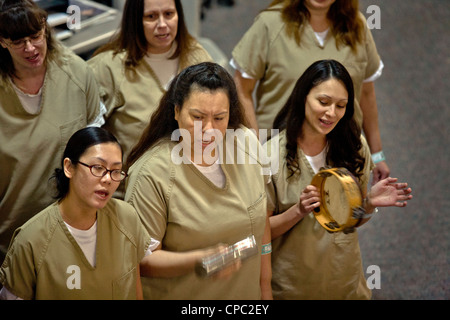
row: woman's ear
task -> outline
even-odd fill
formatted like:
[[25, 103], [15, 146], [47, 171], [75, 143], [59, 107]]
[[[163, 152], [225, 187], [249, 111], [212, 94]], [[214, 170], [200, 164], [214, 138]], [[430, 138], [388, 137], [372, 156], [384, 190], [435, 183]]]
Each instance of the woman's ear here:
[[70, 179], [73, 175], [73, 167], [72, 162], [69, 158], [65, 158], [63, 162], [63, 167], [65, 176]]
[[179, 106], [175, 106], [174, 108], [174, 112], [175, 116], [174, 117], [176, 121], [178, 121], [180, 112], [180, 108]]

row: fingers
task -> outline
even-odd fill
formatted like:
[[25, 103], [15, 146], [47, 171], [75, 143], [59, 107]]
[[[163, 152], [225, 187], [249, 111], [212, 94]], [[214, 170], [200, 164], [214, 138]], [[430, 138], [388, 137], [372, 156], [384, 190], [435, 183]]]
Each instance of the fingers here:
[[394, 206], [399, 207], [405, 207], [407, 206], [407, 202], [405, 201], [403, 202], [396, 202], [394, 205]]
[[395, 184], [398, 180], [398, 178], [397, 178], [390, 177], [386, 178], [380, 181], [384, 181], [382, 182], [387, 185], [388, 184]]
[[[411, 196], [412, 190], [412, 189], [408, 187], [408, 184], [406, 183], [398, 183], [394, 185], [396, 187], [397, 191], [397, 200], [401, 201], [406, 201], [412, 199], [412, 194]], [[404, 205], [401, 206], [406, 206], [406, 202], [404, 202]]]
[[318, 198], [316, 199], [318, 200], [308, 200], [308, 202], [304, 201], [303, 203], [302, 201], [302, 207], [305, 209], [303, 210], [305, 213], [309, 213], [311, 212], [316, 208], [320, 207], [320, 202]]
[[305, 188], [300, 196], [299, 206], [301, 211], [305, 213], [307, 213], [311, 212], [316, 208], [320, 206], [320, 194], [317, 189], [317, 188], [311, 185], [310, 185]]
[[410, 188], [402, 188], [398, 190], [397, 189], [397, 194], [400, 195], [409, 195], [412, 191], [412, 189]]
[[315, 192], [313, 191], [317, 192], [318, 190], [315, 186], [311, 185], [309, 185], [306, 187], [305, 188], [302, 193], [304, 193]]

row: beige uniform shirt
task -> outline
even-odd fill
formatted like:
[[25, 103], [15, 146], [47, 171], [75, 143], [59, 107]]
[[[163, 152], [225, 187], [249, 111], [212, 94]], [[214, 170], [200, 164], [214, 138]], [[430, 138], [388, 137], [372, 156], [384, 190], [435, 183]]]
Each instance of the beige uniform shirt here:
[[8, 79], [1, 80], [0, 92], [0, 251], [5, 253], [14, 230], [23, 224], [34, 215], [54, 202], [48, 182], [55, 168], [59, 167], [62, 155], [68, 140], [75, 131], [85, 127], [94, 120], [99, 113], [100, 100], [98, 88], [91, 71], [83, 60], [74, 54], [64, 51], [64, 57], [59, 57], [57, 61], [49, 61], [42, 92], [41, 109], [38, 114], [29, 114], [22, 106], [17, 95]]
[[346, 67], [352, 77], [355, 90], [355, 118], [358, 124], [362, 126], [362, 114], [359, 104], [363, 80], [371, 76], [378, 70], [380, 59], [370, 31], [367, 27], [364, 16], [359, 14], [365, 25], [363, 42], [357, 45], [357, 54], [353, 52], [349, 46], [342, 46], [337, 49], [335, 38], [329, 33], [322, 46], [317, 39], [311, 26], [307, 21], [301, 34], [301, 43], [299, 47], [294, 38], [287, 35], [281, 13], [277, 11], [264, 11], [257, 16], [253, 24], [233, 50], [232, 56], [242, 70], [254, 79], [260, 80], [256, 92], [256, 117], [260, 129], [272, 128], [274, 118], [286, 102], [294, 87], [297, 80], [313, 62], [324, 59], [333, 59], [338, 61]]
[[134, 209], [128, 204], [118, 199], [111, 199], [103, 209], [98, 210], [97, 219], [96, 263], [95, 268], [89, 263], [80, 247], [67, 228], [61, 216], [58, 205], [54, 203], [31, 219], [16, 231], [6, 258], [0, 270], [0, 281], [10, 292], [19, 297], [25, 299], [136, 299], [137, 266], [143, 257], [150, 243], [150, 237], [143, 227]]
[[[162, 96], [166, 92], [155, 73], [146, 61], [142, 60], [140, 64], [132, 70], [125, 70], [124, 60], [126, 55], [125, 51], [114, 56], [111, 50], [95, 56], [87, 62], [91, 67], [100, 86], [102, 97], [107, 109], [104, 128], [113, 133], [120, 143], [124, 151], [123, 161], [125, 162], [131, 150], [139, 140], [143, 131], [150, 121], [150, 117], [156, 109]], [[191, 65], [206, 61], [212, 61], [212, 59], [204, 48], [197, 44], [196, 49], [191, 52], [186, 65], [180, 65], [178, 72]]]
[[227, 162], [221, 164], [226, 179], [225, 188], [218, 188], [192, 164], [174, 164], [171, 158], [171, 151], [179, 143], [165, 140], [143, 155], [130, 169], [125, 199], [135, 207], [144, 225], [151, 236], [162, 243], [162, 249], [175, 252], [182, 252], [214, 246], [219, 243], [232, 244], [254, 234], [258, 247], [258, 254], [245, 261], [240, 269], [228, 279], [219, 280], [200, 278], [194, 272], [175, 278], [142, 278], [145, 299], [261, 299], [260, 278], [262, 237], [264, 232], [266, 217], [265, 177], [261, 173], [261, 163], [249, 164], [249, 162], [241, 164]]
[[[363, 271], [357, 231], [346, 235], [342, 232], [328, 233], [316, 220], [313, 213], [305, 217], [287, 232], [273, 241], [272, 264], [272, 288], [275, 299], [368, 299], [372, 296], [366, 284]], [[298, 202], [301, 193], [305, 187], [311, 183], [314, 172], [300, 148], [298, 152], [301, 174], [287, 179], [289, 175], [286, 165], [286, 143], [285, 130], [273, 139], [279, 139], [280, 154], [279, 172], [272, 177], [272, 182], [267, 186], [268, 210], [282, 213]], [[364, 172], [360, 182], [362, 189], [366, 190], [372, 164], [368, 147], [365, 140], [361, 135], [363, 143], [362, 154], [366, 160]]]

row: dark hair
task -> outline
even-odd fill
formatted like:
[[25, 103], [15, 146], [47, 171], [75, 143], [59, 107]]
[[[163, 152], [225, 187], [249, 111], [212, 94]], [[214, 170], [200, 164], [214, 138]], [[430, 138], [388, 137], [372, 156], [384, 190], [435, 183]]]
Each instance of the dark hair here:
[[[50, 27], [46, 21], [47, 19], [47, 12], [36, 5], [35, 1], [29, 0], [0, 0], [0, 37], [6, 39], [17, 40], [37, 33], [45, 27], [47, 47], [47, 58], [55, 49], [56, 44], [52, 37]], [[14, 65], [9, 50], [0, 46], [0, 75], [3, 77], [15, 75]]]
[[328, 146], [328, 150], [326, 158], [327, 163], [337, 167], [346, 167], [354, 176], [359, 177], [364, 166], [365, 159], [358, 153], [362, 146], [360, 135], [361, 135], [361, 130], [354, 119], [354, 89], [352, 80], [350, 75], [342, 64], [334, 60], [321, 60], [311, 64], [297, 81], [293, 90], [286, 103], [277, 115], [274, 121], [273, 127], [281, 131], [286, 130], [287, 143], [286, 148], [287, 153], [286, 156], [288, 168], [292, 176], [296, 172], [300, 173], [300, 169], [297, 157], [297, 139], [302, 133], [301, 129], [305, 119], [305, 105], [307, 96], [312, 88], [330, 79], [335, 79], [341, 82], [345, 87], [348, 93], [348, 101], [346, 107], [345, 114], [332, 131], [327, 136]]
[[[359, 0], [337, 0], [331, 5], [326, 17], [331, 21], [330, 31], [336, 39], [337, 46], [342, 45], [349, 45], [355, 52], [357, 44], [363, 42], [363, 35], [364, 25], [363, 21], [359, 16]], [[286, 23], [286, 30], [289, 35], [294, 37], [297, 43], [300, 44], [300, 38], [304, 21], [308, 20], [310, 16], [309, 10], [305, 7], [305, 0], [273, 0], [265, 11], [274, 11], [273, 6], [282, 3], [282, 7], [281, 12], [283, 21]]]
[[237, 129], [242, 125], [246, 126], [243, 110], [237, 94], [236, 87], [233, 78], [224, 68], [217, 64], [212, 62], [204, 62], [199, 64], [187, 67], [178, 74], [171, 82], [168, 90], [161, 99], [157, 110], [153, 113], [150, 123], [146, 128], [140, 140], [132, 150], [128, 158], [127, 168], [129, 168], [135, 161], [160, 140], [165, 137], [170, 137], [173, 131], [178, 129], [178, 123], [175, 119], [175, 107], [182, 108], [185, 101], [193, 91], [197, 91], [210, 90], [210, 91], [223, 90], [227, 93], [229, 99], [230, 107], [228, 128]]
[[[148, 43], [145, 36], [143, 22], [144, 4], [145, 0], [127, 0], [124, 6], [122, 17], [121, 26], [118, 33], [114, 37], [111, 42], [99, 48], [94, 54], [94, 56], [102, 52], [113, 50], [114, 54], [118, 54], [119, 52], [126, 51], [125, 66], [131, 68], [137, 66], [142, 58], [146, 55]], [[177, 34], [175, 40], [177, 43], [177, 49], [170, 58], [174, 59], [180, 56], [181, 66], [194, 45], [194, 39], [189, 33], [185, 21], [181, 0], [174, 0], [178, 17], [178, 21]]]
[[55, 185], [57, 193], [54, 198], [60, 201], [65, 198], [69, 191], [70, 179], [65, 176], [64, 169], [64, 159], [69, 158], [72, 163], [77, 163], [86, 150], [91, 146], [103, 143], [110, 143], [108, 142], [116, 143], [120, 148], [123, 155], [123, 151], [115, 136], [105, 129], [97, 127], [88, 127], [79, 130], [74, 133], [69, 140], [65, 148], [61, 161], [61, 168], [55, 169], [54, 173], [50, 179], [55, 181]]

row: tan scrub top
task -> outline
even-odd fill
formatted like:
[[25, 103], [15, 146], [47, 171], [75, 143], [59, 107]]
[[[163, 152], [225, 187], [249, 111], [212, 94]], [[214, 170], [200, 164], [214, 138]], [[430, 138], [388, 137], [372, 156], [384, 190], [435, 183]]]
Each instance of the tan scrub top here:
[[48, 182], [56, 167], [60, 167], [61, 158], [65, 147], [69, 139], [74, 132], [85, 127], [99, 115], [100, 98], [98, 89], [95, 79], [87, 65], [83, 60], [66, 49], [61, 49], [65, 51], [54, 60], [49, 60], [42, 93], [41, 108], [39, 114], [29, 114], [22, 106], [17, 95], [8, 79], [0, 79], [0, 209], [0, 251], [6, 252], [14, 230], [23, 224], [34, 215], [54, 202]]
[[[312, 212], [283, 235], [273, 240], [272, 263], [272, 286], [274, 299], [315, 299], [370, 299], [371, 293], [366, 284], [363, 271], [357, 231], [346, 235], [342, 232], [328, 233], [316, 220]], [[311, 183], [314, 172], [301, 149], [297, 149], [301, 174], [287, 179], [290, 174], [286, 166], [286, 141], [285, 130], [272, 139], [279, 139], [279, 172], [272, 177], [272, 182], [267, 185], [268, 210], [275, 212], [277, 207], [280, 214], [298, 202], [302, 190]], [[361, 136], [363, 146], [360, 152], [366, 160], [363, 175], [360, 181], [361, 189], [366, 190], [372, 166], [369, 149], [365, 139]]]
[[[133, 70], [125, 69], [124, 61], [126, 53], [122, 52], [114, 56], [112, 51], [107, 51], [95, 56], [88, 61], [89, 66], [91, 67], [100, 86], [101, 94], [107, 110], [104, 128], [113, 133], [120, 143], [123, 149], [124, 153], [123, 159], [125, 163], [131, 150], [139, 140], [143, 131], [150, 121], [151, 116], [159, 104], [159, 102], [165, 91], [154, 71], [144, 59]], [[191, 65], [207, 61], [213, 61], [207, 52], [200, 44], [196, 43], [195, 49], [190, 52], [186, 64], [179, 66], [178, 72]]]
[[256, 108], [255, 112], [259, 128], [264, 129], [272, 128], [274, 119], [277, 114], [287, 100], [293, 89], [297, 80], [310, 65], [316, 61], [324, 59], [333, 59], [338, 61], [346, 67], [352, 77], [355, 90], [355, 120], [362, 127], [362, 113], [359, 104], [363, 80], [373, 75], [378, 69], [380, 61], [371, 33], [366, 24], [364, 16], [360, 13], [360, 18], [364, 20], [364, 41], [357, 45], [357, 53], [353, 52], [349, 46], [341, 46], [337, 49], [335, 39], [329, 31], [322, 47], [317, 39], [310, 24], [305, 22], [299, 47], [294, 38], [287, 35], [280, 11], [263, 11], [256, 17], [253, 24], [233, 50], [232, 54], [233, 58], [241, 68], [254, 79], [260, 80], [256, 90], [255, 104]]
[[261, 259], [261, 247], [267, 214], [266, 209], [265, 178], [261, 173], [261, 163], [252, 164], [248, 161], [239, 165], [237, 161], [225, 161], [221, 165], [226, 178], [225, 188], [218, 188], [192, 164], [174, 164], [171, 158], [171, 152], [178, 142], [165, 139], [148, 151], [130, 168], [125, 200], [134, 206], [147, 230], [151, 236], [162, 243], [162, 250], [181, 252], [210, 247], [219, 243], [232, 244], [254, 234], [258, 247], [258, 254], [245, 261], [239, 270], [226, 279], [217, 280], [198, 277], [194, 272], [175, 278], [142, 278], [144, 299], [261, 299], [260, 279]]
[[95, 268], [89, 263], [80, 247], [67, 228], [61, 216], [58, 205], [54, 203], [31, 219], [14, 233], [14, 237], [5, 260], [0, 270], [0, 282], [13, 294], [23, 299], [62, 299], [66, 300], [81, 299], [136, 299], [137, 267], [150, 244], [150, 237], [143, 227], [133, 207], [121, 200], [111, 199], [103, 209], [98, 210], [97, 219], [96, 261]]

